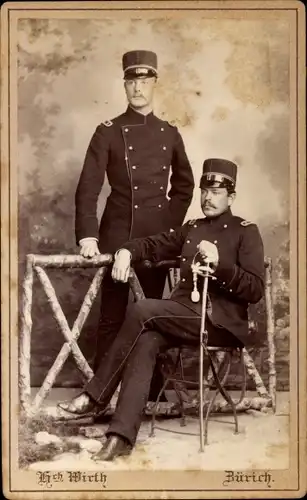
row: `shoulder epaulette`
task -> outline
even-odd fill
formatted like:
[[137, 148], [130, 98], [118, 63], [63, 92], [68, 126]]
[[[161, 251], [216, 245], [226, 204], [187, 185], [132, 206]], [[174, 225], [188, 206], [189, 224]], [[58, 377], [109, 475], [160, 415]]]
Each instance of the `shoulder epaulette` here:
[[245, 226], [243, 227], [248, 226], [253, 224], [255, 223], [247, 220], [242, 220], [240, 224], [242, 225], [240, 226]]
[[110, 120], [107, 120], [101, 123], [107, 127], [111, 127], [113, 124], [114, 123]]

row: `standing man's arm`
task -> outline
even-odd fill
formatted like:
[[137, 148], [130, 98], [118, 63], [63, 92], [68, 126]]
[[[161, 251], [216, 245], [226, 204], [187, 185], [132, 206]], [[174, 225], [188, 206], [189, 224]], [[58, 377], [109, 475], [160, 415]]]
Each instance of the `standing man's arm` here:
[[97, 127], [88, 147], [82, 171], [77, 188], [75, 197], [76, 207], [76, 217], [75, 222], [76, 240], [77, 244], [81, 246], [80, 253], [85, 257], [92, 257], [99, 252], [98, 246], [99, 234], [97, 215], [97, 200], [104, 182], [106, 169], [108, 161], [109, 141], [106, 126], [102, 124]]
[[175, 129], [175, 141], [172, 158], [172, 172], [170, 180], [171, 188], [168, 194], [170, 198], [169, 204], [172, 220], [174, 221], [174, 225], [178, 225], [182, 224], [193, 197], [194, 183], [194, 179], [192, 169], [186, 153], [184, 144], [181, 136], [176, 127]]

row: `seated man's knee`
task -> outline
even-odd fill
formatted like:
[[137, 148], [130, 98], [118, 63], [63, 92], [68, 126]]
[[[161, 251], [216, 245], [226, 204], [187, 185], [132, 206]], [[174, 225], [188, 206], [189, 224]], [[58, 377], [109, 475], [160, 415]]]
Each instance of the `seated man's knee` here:
[[131, 314], [145, 321], [157, 315], [159, 315], [158, 311], [159, 309], [159, 304], [160, 300], [154, 299], [144, 299], [136, 302], [128, 308], [127, 315]]

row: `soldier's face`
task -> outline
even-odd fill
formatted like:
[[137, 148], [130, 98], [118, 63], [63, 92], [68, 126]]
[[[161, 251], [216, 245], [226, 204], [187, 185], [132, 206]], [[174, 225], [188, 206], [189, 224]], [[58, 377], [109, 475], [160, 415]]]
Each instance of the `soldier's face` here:
[[216, 187], [209, 187], [201, 190], [201, 207], [203, 212], [206, 217], [210, 218], [215, 217], [221, 214], [227, 210], [231, 206], [233, 202], [235, 197], [235, 193], [229, 195], [226, 188]]
[[135, 108], [143, 108], [151, 104], [153, 99], [154, 91], [156, 84], [156, 77], [145, 78], [147, 77], [141, 77], [143, 78], [138, 78], [126, 80], [124, 84], [127, 97], [129, 104]]

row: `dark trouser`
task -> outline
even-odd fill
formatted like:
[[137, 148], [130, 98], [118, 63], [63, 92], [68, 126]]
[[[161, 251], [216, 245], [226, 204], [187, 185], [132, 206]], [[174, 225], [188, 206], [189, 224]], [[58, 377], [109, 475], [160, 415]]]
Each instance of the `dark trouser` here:
[[[195, 313], [185, 306], [171, 300], [163, 300], [147, 299], [135, 303], [129, 312], [115, 340], [103, 357], [95, 375], [87, 385], [84, 390], [97, 402], [104, 406], [109, 403], [116, 388], [121, 380], [121, 388], [115, 412], [110, 426], [106, 434], [115, 433], [121, 435], [134, 445], [141, 423], [143, 410], [147, 402], [157, 355], [163, 350], [183, 344], [189, 344], [197, 346], [199, 342], [200, 316]], [[219, 346], [237, 346], [242, 345], [238, 339], [225, 329], [215, 327], [207, 320], [206, 325], [208, 332], [208, 344]]]
[[[124, 283], [114, 282], [111, 276], [111, 267], [102, 282], [101, 303], [101, 308], [94, 365], [94, 372], [95, 374], [104, 355], [109, 349], [120, 329], [124, 320], [129, 297], [129, 283]], [[146, 298], [162, 299], [167, 274], [167, 270], [163, 269], [140, 269], [136, 268], [135, 270]], [[155, 369], [150, 392], [150, 399], [155, 400], [162, 386], [163, 382], [162, 375], [157, 366]]]

